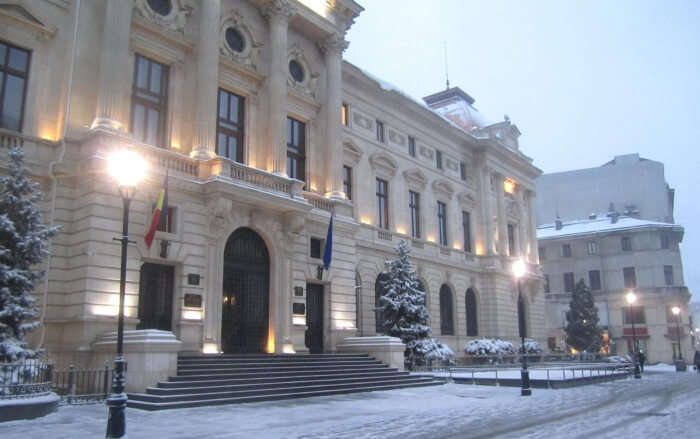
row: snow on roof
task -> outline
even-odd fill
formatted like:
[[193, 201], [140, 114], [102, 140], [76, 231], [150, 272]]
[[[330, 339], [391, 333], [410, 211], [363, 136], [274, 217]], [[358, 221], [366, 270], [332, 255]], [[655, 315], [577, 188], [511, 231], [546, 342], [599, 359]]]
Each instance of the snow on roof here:
[[546, 224], [542, 225], [537, 228], [537, 239], [551, 239], [570, 236], [583, 235], [614, 231], [647, 228], [651, 227], [670, 228], [677, 228], [682, 229], [681, 225], [670, 223], [665, 223], [620, 216], [616, 223], [612, 223], [611, 219], [606, 217], [602, 218], [570, 221], [562, 223], [562, 228], [557, 230], [555, 224]]

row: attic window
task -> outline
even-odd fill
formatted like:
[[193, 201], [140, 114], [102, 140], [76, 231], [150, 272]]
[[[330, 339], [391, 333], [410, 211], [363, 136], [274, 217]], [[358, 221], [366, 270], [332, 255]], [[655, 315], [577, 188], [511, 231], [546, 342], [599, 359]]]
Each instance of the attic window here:
[[160, 15], [165, 16], [169, 15], [172, 9], [172, 4], [171, 0], [147, 0], [148, 6], [156, 13]]

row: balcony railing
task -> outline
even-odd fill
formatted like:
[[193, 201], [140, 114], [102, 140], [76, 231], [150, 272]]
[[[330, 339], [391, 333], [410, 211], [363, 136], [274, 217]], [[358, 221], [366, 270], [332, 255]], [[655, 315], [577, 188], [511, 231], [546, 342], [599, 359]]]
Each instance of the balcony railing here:
[[267, 189], [272, 191], [285, 193], [292, 197], [296, 195], [294, 188], [293, 180], [251, 167], [235, 162], [229, 161], [229, 171], [228, 176], [233, 179], [255, 186]]
[[322, 195], [311, 192], [304, 192], [303, 195], [306, 200], [315, 208], [329, 212], [333, 212], [335, 207], [335, 203], [331, 200], [322, 196]]
[[199, 162], [185, 155], [165, 149], [152, 147], [147, 145], [141, 145], [139, 152], [145, 160], [149, 162], [153, 166], [163, 168], [168, 170], [185, 174], [194, 177], [199, 177]]

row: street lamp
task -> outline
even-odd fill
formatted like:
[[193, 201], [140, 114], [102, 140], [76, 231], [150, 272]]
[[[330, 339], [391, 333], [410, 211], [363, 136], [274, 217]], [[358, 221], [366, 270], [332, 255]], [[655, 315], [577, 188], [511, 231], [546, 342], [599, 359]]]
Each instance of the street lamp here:
[[525, 275], [526, 271], [525, 263], [520, 258], [512, 264], [512, 272], [516, 280], [518, 291], [518, 312], [519, 334], [521, 338], [521, 396], [530, 396], [531, 394], [529, 373], [527, 367], [527, 362], [525, 345], [526, 329], [524, 302], [522, 295], [520, 279]]
[[112, 387], [112, 393], [107, 400], [109, 410], [106, 438], [123, 438], [126, 434], [126, 426], [125, 411], [127, 400], [127, 396], [125, 392], [125, 369], [126, 363], [123, 354], [124, 310], [126, 267], [127, 260], [128, 228], [130, 203], [135, 194], [136, 186], [145, 174], [146, 165], [139, 155], [132, 151], [124, 150], [112, 154], [108, 160], [108, 172], [117, 182], [120, 195], [123, 201], [123, 232], [121, 238], [113, 238], [121, 243], [121, 256], [119, 302], [117, 340], [117, 349]]
[[675, 362], [676, 366], [676, 371], [680, 371], [684, 370], [684, 363], [682, 355], [681, 341], [680, 326], [680, 315], [681, 309], [677, 306], [672, 306], [671, 310], [673, 314], [676, 318], [676, 325], [678, 345], [679, 352], [678, 354], [678, 358]]
[[632, 325], [632, 329], [633, 345], [632, 354], [634, 369], [634, 376], [637, 380], [641, 378], [639, 362], [638, 362], [636, 333], [634, 323], [634, 318], [632, 305], [636, 302], [637, 297], [633, 291], [629, 291], [625, 297], [627, 302], [629, 305], [629, 317], [631, 321]]

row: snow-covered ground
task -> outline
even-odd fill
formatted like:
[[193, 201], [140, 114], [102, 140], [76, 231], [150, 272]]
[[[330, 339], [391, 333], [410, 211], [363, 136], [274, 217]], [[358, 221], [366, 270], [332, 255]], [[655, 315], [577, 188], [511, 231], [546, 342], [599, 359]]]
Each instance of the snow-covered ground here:
[[[631, 378], [576, 388], [555, 390], [534, 389], [532, 397], [521, 397], [517, 388], [449, 384], [433, 387], [261, 403], [197, 408], [155, 412], [127, 409], [128, 434], [130, 438], [256, 438], [432, 438], [567, 438], [618, 438], [623, 435], [636, 438], [697, 437], [697, 416], [700, 412], [700, 375], [694, 372], [676, 373], [671, 367], [649, 367], [641, 380]], [[107, 412], [105, 405], [62, 406], [58, 412], [37, 420], [0, 423], [0, 438], [92, 438], [104, 436]]]

